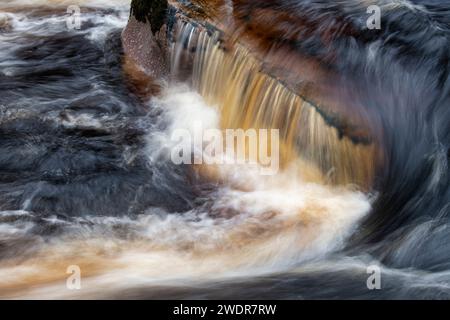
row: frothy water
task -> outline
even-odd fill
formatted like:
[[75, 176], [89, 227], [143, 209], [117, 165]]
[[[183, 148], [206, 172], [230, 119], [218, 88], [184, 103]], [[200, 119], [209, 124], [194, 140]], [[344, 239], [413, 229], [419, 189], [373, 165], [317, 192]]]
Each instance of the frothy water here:
[[66, 7], [72, 5], [77, 5], [89, 8], [117, 9], [128, 10], [130, 4], [130, 0], [3, 0], [0, 7], [5, 8], [19, 8], [23, 6], [35, 7], [36, 8], [40, 6], [55, 7]]
[[[47, 224], [59, 226], [65, 231], [38, 250], [37, 254], [22, 262], [20, 268], [4, 266], [1, 271], [11, 275], [2, 279], [2, 286], [17, 288], [22, 282], [38, 287], [29, 292], [18, 290], [27, 297], [104, 297], [120, 290], [143, 286], [174, 285], [178, 283], [215, 281], [232, 278], [242, 278], [285, 271], [303, 262], [323, 258], [326, 254], [342, 247], [346, 239], [369, 209], [368, 199], [361, 193], [309, 183], [291, 178], [294, 168], [272, 177], [262, 176], [246, 167], [215, 167], [216, 175], [220, 175], [220, 182], [215, 183], [211, 190], [202, 193], [202, 203], [185, 212], [172, 212], [158, 208], [147, 208], [143, 214], [132, 217], [126, 215], [117, 217], [79, 217], [66, 221], [53, 216], [44, 219]], [[199, 95], [186, 87], [169, 88], [163, 96], [152, 103], [152, 113], [159, 109], [163, 115], [161, 121], [169, 125], [163, 130], [151, 130], [147, 137], [147, 145], [144, 150], [151, 166], [170, 161], [171, 133], [172, 128], [188, 128], [200, 119], [205, 128], [216, 127], [218, 115], [212, 107], [207, 106]], [[47, 285], [57, 280], [66, 265], [79, 265], [83, 271], [83, 292], [69, 291], [60, 285]], [[15, 218], [19, 220], [5, 226], [6, 239], [28, 235], [33, 223], [20, 221], [19, 217], [34, 215], [27, 211], [5, 213], [4, 217]], [[190, 117], [183, 116], [187, 111]]]
[[[221, 127], [221, 106], [212, 104], [187, 84], [171, 83], [166, 85], [159, 96], [150, 99], [141, 95], [129, 75], [124, 71], [120, 34], [127, 21], [129, 1], [37, 1], [13, 0], [0, 3], [0, 21], [6, 21], [7, 27], [0, 29], [0, 235], [0, 298], [307, 298], [372, 297], [376, 294], [366, 288], [366, 266], [373, 264], [381, 265], [387, 290], [375, 297], [446, 296], [449, 291], [448, 271], [408, 268], [408, 264], [383, 266], [383, 259], [390, 254], [405, 262], [411, 248], [426, 247], [426, 233], [437, 243], [446, 235], [446, 223], [439, 226], [432, 222], [419, 225], [397, 243], [397, 249], [382, 256], [383, 245], [376, 244], [368, 250], [359, 250], [350, 237], [361, 232], [361, 221], [370, 216], [376, 197], [346, 185], [334, 186], [310, 177], [314, 168], [294, 161], [286, 165], [276, 176], [261, 176], [256, 167], [244, 165], [176, 165], [171, 162], [172, 134], [177, 128], [192, 131], [199, 121], [204, 129]], [[74, 4], [80, 5], [82, 13], [82, 30], [67, 30], [65, 8]], [[428, 189], [438, 188], [446, 167], [444, 146], [442, 152], [434, 157], [434, 174]], [[81, 267], [82, 290], [68, 290], [66, 269], [73, 265]]]

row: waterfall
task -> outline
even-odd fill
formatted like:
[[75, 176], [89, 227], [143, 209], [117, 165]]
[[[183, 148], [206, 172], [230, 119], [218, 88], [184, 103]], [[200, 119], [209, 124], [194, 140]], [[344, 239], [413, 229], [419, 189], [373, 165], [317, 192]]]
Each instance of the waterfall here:
[[364, 189], [369, 189], [373, 181], [375, 169], [375, 157], [376, 149], [374, 144], [357, 142], [339, 133], [338, 129], [327, 123], [317, 106], [289, 89], [280, 81], [262, 71], [262, 62], [256, 59], [248, 50], [238, 43], [234, 44], [232, 48], [224, 48], [219, 31], [212, 31], [179, 18], [174, 31], [174, 42], [172, 46], [171, 58], [172, 74], [176, 77], [190, 77], [192, 85], [205, 99], [208, 104], [218, 106], [221, 117], [221, 128], [226, 129], [244, 129], [255, 128], [280, 129], [280, 157], [282, 166], [296, 162], [310, 172], [320, 171], [320, 175], [307, 173], [304, 175], [316, 182], [338, 184], [355, 184]]

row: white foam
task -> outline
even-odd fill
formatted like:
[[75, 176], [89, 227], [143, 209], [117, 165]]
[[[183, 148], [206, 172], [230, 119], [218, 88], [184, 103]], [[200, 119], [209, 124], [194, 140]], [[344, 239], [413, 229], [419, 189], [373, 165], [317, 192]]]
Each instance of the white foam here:
[[[44, 286], [27, 293], [27, 297], [68, 298], [98, 297], [119, 290], [145, 286], [190, 284], [282, 272], [312, 261], [320, 261], [330, 253], [343, 247], [347, 238], [358, 227], [358, 221], [371, 210], [369, 200], [364, 194], [346, 189], [304, 182], [292, 167], [275, 176], [261, 176], [243, 166], [219, 168], [219, 172], [224, 180], [221, 186], [209, 196], [211, 204], [199, 207], [184, 213], [168, 213], [158, 209], [149, 209], [147, 213], [135, 219], [124, 218], [89, 218], [95, 227], [82, 233], [86, 237], [81, 242], [69, 241], [58, 243], [48, 249], [52, 254], [49, 259], [55, 256], [69, 264], [78, 258], [70, 258], [70, 253], [79, 251], [78, 246], [82, 245], [84, 258], [97, 259], [99, 250], [105, 253], [106, 268], [100, 273], [83, 279], [82, 295], [57, 286]], [[166, 96], [154, 102], [165, 109], [169, 125], [156, 136], [152, 134], [149, 138], [152, 148], [159, 147], [159, 155], [166, 153], [171, 131], [178, 126], [189, 128], [193, 122], [201, 119], [206, 127], [216, 126], [218, 122], [216, 111], [206, 105], [196, 93], [184, 88], [175, 88], [168, 91]], [[113, 238], [108, 230], [125, 223], [128, 230], [134, 230], [136, 241]], [[154, 157], [154, 151], [149, 152], [150, 158]], [[38, 267], [35, 272], [46, 272]], [[160, 145], [152, 144], [159, 139]]]
[[72, 5], [76, 5], [88, 7], [113, 8], [129, 7], [131, 0], [3, 0], [0, 4], [0, 8], [3, 7], [31, 6], [35, 6], [34, 7], [47, 5], [48, 6], [62, 7], [62, 6], [66, 7]]

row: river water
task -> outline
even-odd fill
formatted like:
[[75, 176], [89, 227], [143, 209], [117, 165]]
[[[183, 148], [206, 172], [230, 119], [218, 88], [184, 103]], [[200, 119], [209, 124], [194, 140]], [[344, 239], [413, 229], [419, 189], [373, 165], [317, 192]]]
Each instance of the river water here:
[[[205, 128], [219, 128], [221, 114], [187, 83], [165, 83], [156, 97], [145, 95], [124, 67], [120, 35], [129, 18], [129, 1], [75, 1], [81, 8], [81, 30], [67, 29], [67, 9], [74, 1], [2, 0], [0, 7], [0, 298], [269, 298], [282, 299], [329, 298], [450, 298], [448, 149], [450, 138], [448, 125], [449, 113], [441, 107], [449, 99], [425, 107], [421, 114], [402, 127], [386, 128], [394, 134], [389, 148], [398, 148], [392, 153], [390, 169], [379, 189], [366, 194], [356, 188], [315, 183], [302, 178], [301, 167], [286, 167], [275, 176], [261, 176], [251, 167], [240, 165], [215, 168], [211, 175], [194, 166], [174, 164], [170, 159], [171, 135], [177, 129], [191, 130], [200, 121]], [[66, 286], [70, 265], [81, 269], [81, 290], [72, 290]], [[369, 266], [378, 266], [381, 271], [381, 290], [368, 290]], [[401, 146], [396, 140], [409, 135], [412, 127], [424, 133], [414, 141], [409, 136]], [[441, 92], [448, 93], [448, 73]], [[417, 151], [408, 150], [414, 142]], [[391, 120], [386, 126], [399, 123]]]

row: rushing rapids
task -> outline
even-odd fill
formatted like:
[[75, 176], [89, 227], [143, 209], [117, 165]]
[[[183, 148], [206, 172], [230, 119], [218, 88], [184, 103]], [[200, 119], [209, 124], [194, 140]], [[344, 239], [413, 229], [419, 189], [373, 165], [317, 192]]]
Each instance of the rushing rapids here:
[[[155, 1], [153, 5], [143, 0], [130, 1], [9, 0], [0, 3], [0, 291], [0, 298], [450, 298], [450, 256], [448, 252], [450, 199], [448, 161], [450, 154], [448, 54], [450, 11], [441, 1], [369, 1], [383, 7], [382, 30], [364, 31], [367, 1], [344, 0], [338, 3], [317, 0], [209, 1]], [[262, 177], [253, 165], [175, 165], [170, 157], [175, 130], [193, 132], [199, 121], [204, 129], [271, 128], [280, 130], [282, 167], [276, 175]], [[368, 266], [381, 266], [382, 290], [369, 290], [366, 285]], [[77, 4], [81, 9], [81, 29], [67, 29], [67, 6]], [[70, 265], [81, 268], [81, 290], [71, 290], [66, 285]]]

